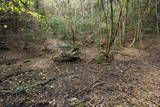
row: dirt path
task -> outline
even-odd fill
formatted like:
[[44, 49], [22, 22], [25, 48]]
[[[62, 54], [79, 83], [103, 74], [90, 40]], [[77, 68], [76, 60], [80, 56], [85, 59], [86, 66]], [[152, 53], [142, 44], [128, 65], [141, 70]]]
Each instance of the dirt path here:
[[135, 58], [127, 56], [129, 60], [121, 60], [115, 59], [112, 63], [104, 64], [98, 64], [94, 62], [84, 63], [86, 62], [60, 63], [56, 63], [51, 59], [51, 55], [43, 54], [35, 56], [35, 55], [25, 53], [17, 52], [11, 50], [6, 52], [0, 54], [1, 59], [0, 62], [0, 107], [65, 107], [124, 107], [160, 107], [160, 54], [160, 45], [158, 45], [149, 50], [151, 57]]

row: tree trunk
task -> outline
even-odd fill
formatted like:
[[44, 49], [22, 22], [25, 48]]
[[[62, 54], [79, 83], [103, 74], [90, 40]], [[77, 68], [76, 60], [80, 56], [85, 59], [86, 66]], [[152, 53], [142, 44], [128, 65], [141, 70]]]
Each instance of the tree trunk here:
[[158, 0], [155, 0], [155, 5], [156, 13], [155, 11], [156, 15], [156, 26], [157, 34], [157, 38], [159, 38], [160, 34], [160, 30], [159, 32], [160, 28], [159, 27], [159, 22], [158, 9]]

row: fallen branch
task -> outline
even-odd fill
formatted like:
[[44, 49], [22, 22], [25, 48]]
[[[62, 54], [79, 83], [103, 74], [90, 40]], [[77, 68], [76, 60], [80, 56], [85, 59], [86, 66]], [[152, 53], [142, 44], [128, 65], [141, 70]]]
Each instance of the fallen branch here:
[[0, 91], [0, 95], [6, 95], [10, 94], [8, 95], [13, 94], [11, 95], [23, 92], [27, 92], [26, 93], [29, 91], [36, 89], [45, 85], [52, 81], [56, 81], [54, 80], [61, 78], [59, 77], [63, 78], [65, 78], [63, 77], [67, 75], [63, 75], [62, 76], [61, 71], [56, 65], [55, 63], [55, 67], [58, 74], [57, 75], [57, 76], [50, 78], [50, 79], [39, 82], [36, 83], [36, 84], [29, 86], [25, 86], [27, 87], [19, 86], [22, 87], [16, 90], [5, 90], [1, 89]]
[[24, 87], [17, 90], [8, 90], [0, 91], [0, 95], [6, 95], [11, 94], [15, 94], [23, 92], [26, 92], [31, 90], [36, 89], [43, 86], [52, 81], [56, 80], [55, 76], [54, 78], [51, 78], [47, 80], [43, 81], [42, 81], [31, 86]]
[[60, 69], [55, 65], [56, 69], [58, 73], [58, 75], [47, 80], [42, 81], [35, 84], [31, 86], [22, 87], [21, 85], [22, 88], [15, 90], [3, 90], [2, 88], [2, 92], [0, 89], [0, 95], [16, 94], [19, 93], [24, 92], [28, 93], [26, 92], [29, 91], [36, 89], [45, 85], [52, 81], [53, 81], [59, 78], [59, 77], [63, 77], [64, 76], [60, 73]]
[[136, 40], [135, 37], [132, 42], [129, 46], [131, 48], [134, 44]]
[[99, 81], [99, 79], [93, 82], [89, 85], [81, 89], [74, 94], [73, 93], [72, 97], [76, 97], [78, 95], [82, 93], [88, 89], [92, 86]]

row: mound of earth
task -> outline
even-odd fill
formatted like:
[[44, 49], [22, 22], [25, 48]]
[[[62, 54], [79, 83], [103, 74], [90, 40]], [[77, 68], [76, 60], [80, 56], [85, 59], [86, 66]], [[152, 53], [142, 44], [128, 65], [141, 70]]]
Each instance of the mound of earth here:
[[125, 61], [130, 60], [134, 60], [142, 58], [145, 58], [150, 56], [150, 53], [144, 50], [137, 49], [135, 48], [123, 48], [115, 54], [114, 58], [118, 60], [124, 60]]

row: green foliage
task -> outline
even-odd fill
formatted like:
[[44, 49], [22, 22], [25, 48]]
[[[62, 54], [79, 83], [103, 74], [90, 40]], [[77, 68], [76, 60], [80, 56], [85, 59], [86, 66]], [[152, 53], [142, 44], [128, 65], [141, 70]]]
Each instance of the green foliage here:
[[110, 63], [109, 59], [107, 59], [104, 55], [100, 55], [102, 56], [99, 56], [95, 58], [94, 59], [93, 61], [100, 64], [104, 64], [109, 65]]
[[61, 17], [47, 16], [49, 17], [43, 17], [40, 19], [39, 20], [40, 27], [42, 31], [42, 33], [47, 34], [49, 34], [53, 36], [54, 37], [63, 38], [61, 39], [65, 38], [66, 33], [65, 26], [66, 28], [65, 24], [66, 26], [65, 21], [66, 20]]
[[[50, 15], [49, 17], [42, 17], [39, 21], [41, 30], [46, 34], [47, 33], [51, 34], [53, 37], [61, 39], [68, 39], [66, 38], [70, 39], [73, 32], [71, 30], [71, 26], [74, 26], [74, 32], [76, 35], [80, 35], [84, 34], [88, 32], [93, 32], [94, 25], [93, 20], [93, 19], [89, 18], [91, 19], [86, 19], [84, 20], [83, 18], [83, 20], [79, 18], [75, 17], [72, 17], [72, 19], [68, 18], [70, 17], [65, 17], [65, 18], [62, 16], [54, 16]], [[77, 23], [74, 23], [75, 22]]]
[[18, 13], [19, 14], [23, 13], [27, 13], [33, 16], [37, 17], [41, 16], [37, 13], [32, 11], [31, 12], [33, 4], [33, 0], [1, 0], [0, 3], [0, 11], [2, 11], [13, 14], [14, 13]]
[[77, 23], [77, 27], [80, 28], [76, 30], [78, 30], [77, 33], [82, 34], [88, 33], [89, 32], [93, 32], [94, 26], [94, 20], [91, 16], [90, 18], [84, 19], [76, 19], [78, 20]]
[[32, 59], [26, 59], [22, 62], [24, 63], [28, 63], [32, 61]]
[[78, 57], [79, 55], [79, 48], [80, 48], [77, 44], [69, 43], [71, 42], [66, 42], [62, 44], [59, 44], [59, 48], [60, 47], [62, 51], [60, 56], [63, 57], [74, 57], [72, 56]]
[[13, 93], [11, 94], [15, 94], [23, 91], [24, 90], [26, 90], [25, 86], [22, 85], [22, 87], [18, 82], [17, 84], [13, 84], [10, 88], [10, 89]]
[[26, 29], [21, 29], [20, 33], [24, 36], [28, 36], [33, 34], [34, 32], [34, 30], [33, 29], [25, 28]]
[[75, 106], [76, 107], [85, 107], [85, 106], [84, 102], [81, 103]]
[[[138, 0], [120, 0], [113, 2], [113, 23], [111, 20], [111, 8], [109, 2], [104, 2], [104, 8], [99, 0], [79, 0], [83, 3], [74, 4], [70, 1], [66, 2], [65, 0], [55, 1], [45, 1], [54, 4], [48, 4], [44, 2], [43, 6], [39, 0], [0, 0], [0, 15], [5, 16], [5, 14], [10, 14], [7, 16], [14, 15], [19, 17], [17, 19], [23, 20], [23, 18], [19, 18], [22, 16], [27, 17], [29, 21], [25, 22], [28, 24], [33, 24], [30, 26], [24, 26], [22, 29], [20, 25], [21, 31], [24, 35], [31, 35], [31, 34], [47, 36], [60, 39], [67, 40], [74, 42], [83, 36], [87, 36], [88, 33], [96, 36], [89, 38], [90, 43], [94, 43], [103, 50], [110, 44], [106, 42], [113, 41], [116, 45], [112, 45], [113, 48], [118, 48], [118, 45], [122, 43], [123, 39], [133, 38], [138, 35], [137, 25], [138, 26], [140, 20], [141, 22], [141, 30], [143, 34], [150, 33], [154, 33], [156, 30], [156, 23], [155, 10], [153, 7], [155, 6], [154, 2], [147, 3], [147, 1], [143, 0], [146, 3], [143, 3]], [[6, 30], [8, 27], [7, 23], [0, 25], [0, 29]], [[101, 37], [106, 39], [105, 43], [97, 37]], [[7, 28], [3, 29], [5, 26], [3, 25], [7, 25]], [[115, 37], [120, 37], [117, 39], [112, 39]], [[127, 36], [123, 38], [119, 36]], [[119, 19], [120, 13], [121, 13], [121, 17]], [[119, 28], [117, 27], [120, 22]], [[124, 22], [126, 18], [126, 24]], [[9, 19], [8, 22], [12, 22]], [[111, 26], [113, 27], [113, 32], [112, 30]], [[110, 35], [113, 36], [110, 39]], [[128, 5], [128, 10], [126, 9]], [[122, 8], [122, 14], [121, 12]]]

